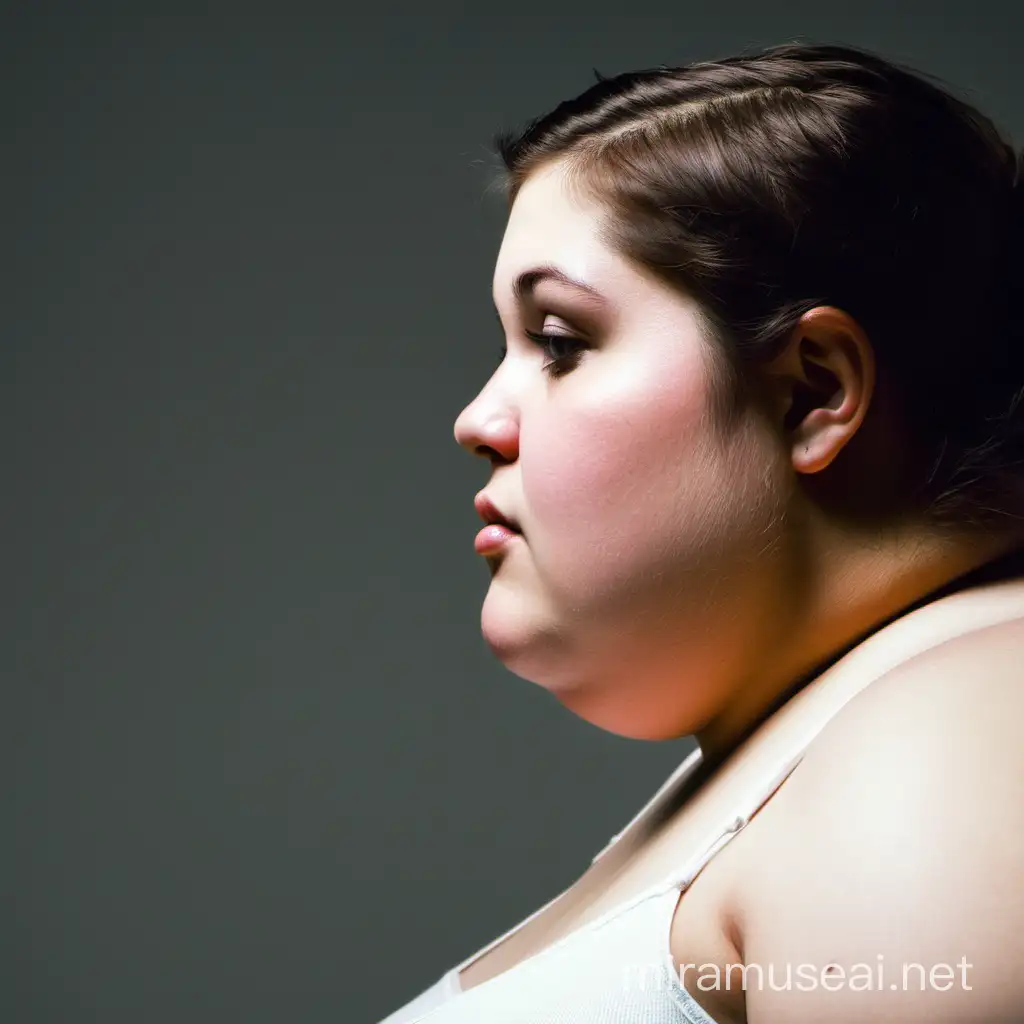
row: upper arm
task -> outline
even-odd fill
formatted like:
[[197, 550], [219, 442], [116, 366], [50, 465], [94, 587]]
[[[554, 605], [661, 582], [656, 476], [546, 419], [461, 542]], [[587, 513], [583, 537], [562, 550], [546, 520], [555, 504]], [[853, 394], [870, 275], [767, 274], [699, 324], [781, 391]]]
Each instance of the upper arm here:
[[900, 667], [852, 702], [819, 736], [792, 777], [779, 827], [765, 829], [766, 847], [747, 894], [743, 936], [748, 1024], [825, 1024], [873, 1019], [925, 1024], [979, 1024], [1024, 1019], [1024, 813], [1024, 747], [1018, 734], [1024, 722], [1024, 626], [1010, 622], [948, 643]]

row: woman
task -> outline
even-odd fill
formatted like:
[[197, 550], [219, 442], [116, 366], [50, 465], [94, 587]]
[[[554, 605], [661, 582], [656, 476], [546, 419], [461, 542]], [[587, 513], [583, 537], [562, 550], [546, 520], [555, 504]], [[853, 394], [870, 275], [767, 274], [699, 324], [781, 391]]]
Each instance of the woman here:
[[454, 425], [457, 442], [491, 462], [491, 477], [476, 506], [488, 523], [476, 541], [493, 575], [480, 623], [488, 645], [512, 672], [542, 685], [583, 718], [614, 733], [649, 740], [694, 734], [700, 745], [573, 886], [387, 1018], [387, 1024], [650, 1022], [992, 1022], [1024, 1019], [1024, 984], [1012, 958], [1024, 952], [1024, 757], [1016, 734], [1024, 715], [1024, 429], [1024, 330], [1014, 308], [1024, 216], [1018, 156], [986, 118], [924, 78], [860, 50], [794, 44], [718, 62], [624, 74], [599, 83], [499, 146], [509, 173], [510, 214], [494, 273], [494, 297], [508, 348], [492, 377]]

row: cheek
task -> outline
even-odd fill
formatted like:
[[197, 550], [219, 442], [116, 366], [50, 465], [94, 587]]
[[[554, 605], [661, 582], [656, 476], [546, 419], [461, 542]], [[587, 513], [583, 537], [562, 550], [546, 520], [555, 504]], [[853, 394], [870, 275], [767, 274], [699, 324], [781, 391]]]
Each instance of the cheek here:
[[600, 597], [603, 591], [622, 589], [623, 577], [663, 572], [666, 560], [705, 546], [720, 520], [722, 457], [713, 449], [714, 441], [705, 415], [708, 401], [704, 379], [683, 369], [644, 380], [609, 374], [613, 382], [597, 388], [593, 379], [580, 380], [578, 389], [567, 388], [524, 425], [520, 448], [523, 489], [531, 527], [528, 533], [537, 568], [551, 592], [575, 603]]

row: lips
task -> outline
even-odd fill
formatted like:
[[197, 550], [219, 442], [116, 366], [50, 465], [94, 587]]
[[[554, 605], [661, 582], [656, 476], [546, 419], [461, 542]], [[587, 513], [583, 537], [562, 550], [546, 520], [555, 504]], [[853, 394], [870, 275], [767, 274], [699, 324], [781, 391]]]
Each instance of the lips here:
[[506, 515], [485, 495], [482, 493], [477, 495], [474, 501], [474, 507], [486, 524], [493, 525], [502, 525], [515, 532], [521, 532], [519, 525], [514, 519]]

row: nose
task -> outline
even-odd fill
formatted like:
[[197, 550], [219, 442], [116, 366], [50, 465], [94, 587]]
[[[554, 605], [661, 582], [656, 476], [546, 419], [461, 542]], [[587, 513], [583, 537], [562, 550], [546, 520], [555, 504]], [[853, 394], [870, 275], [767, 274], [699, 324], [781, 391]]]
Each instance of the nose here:
[[462, 410], [455, 422], [454, 433], [456, 442], [468, 452], [488, 458], [493, 462], [514, 462], [518, 457], [519, 428], [517, 418], [507, 406], [498, 404], [488, 397], [487, 388]]

